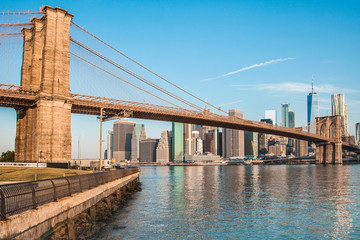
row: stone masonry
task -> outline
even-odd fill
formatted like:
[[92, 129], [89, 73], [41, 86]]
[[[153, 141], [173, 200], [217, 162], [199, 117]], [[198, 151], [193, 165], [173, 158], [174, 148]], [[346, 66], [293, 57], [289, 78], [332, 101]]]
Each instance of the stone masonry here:
[[35, 162], [40, 159], [41, 162], [65, 162], [71, 158], [71, 101], [69, 81], [69, 70], [70, 58], [69, 47], [70, 23], [73, 15], [62, 9], [45, 6], [43, 9], [44, 15], [40, 18], [32, 18], [33, 27], [29, 28], [22, 28], [24, 38], [23, 57], [21, 76], [21, 86], [41, 91], [34, 107], [25, 109], [17, 109], [17, 120], [15, 150], [15, 161], [24, 162]]
[[341, 129], [341, 118], [340, 114], [335, 116], [317, 117], [316, 120], [316, 133], [322, 136], [324, 136], [335, 140], [335, 143], [316, 143], [316, 164], [343, 164], [342, 155]]

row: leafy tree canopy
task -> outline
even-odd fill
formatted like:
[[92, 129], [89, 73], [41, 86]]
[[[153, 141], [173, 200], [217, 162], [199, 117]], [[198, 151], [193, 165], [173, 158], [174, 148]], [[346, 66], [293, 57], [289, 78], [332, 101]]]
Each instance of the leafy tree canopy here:
[[0, 162], [14, 162], [14, 156], [15, 152], [13, 151], [5, 151], [7, 152], [2, 152], [1, 156], [0, 157]]

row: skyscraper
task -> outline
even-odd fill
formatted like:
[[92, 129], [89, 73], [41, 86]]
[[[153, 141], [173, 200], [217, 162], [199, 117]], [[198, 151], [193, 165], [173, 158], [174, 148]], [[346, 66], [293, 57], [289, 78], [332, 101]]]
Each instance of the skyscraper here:
[[110, 160], [111, 161], [113, 157], [113, 129], [111, 129], [108, 131], [107, 138], [107, 160]]
[[341, 115], [341, 122], [342, 136], [346, 136], [348, 135], [348, 131], [347, 112], [347, 108], [345, 104], [345, 98], [344, 94], [333, 94], [331, 97], [332, 114], [333, 116], [337, 115]]
[[307, 99], [307, 116], [308, 132], [315, 133], [316, 133], [316, 125], [310, 123], [314, 122], [316, 117], [319, 117], [319, 110], [318, 106], [319, 102], [319, 97], [317, 93], [315, 91], [314, 93], [313, 84], [313, 79], [312, 81], [312, 92], [308, 94]]
[[172, 124], [172, 160], [175, 161], [183, 161], [184, 151], [184, 123], [180, 123], [174, 122]]
[[[228, 129], [223, 128], [222, 139], [222, 146], [223, 144], [222, 151], [223, 157], [227, 158], [235, 156], [244, 156], [244, 131], [240, 130]], [[243, 112], [240, 110], [236, 109], [232, 109], [230, 110], [229, 111], [229, 116], [233, 116], [239, 118], [243, 118]]]
[[265, 119], [272, 119], [272, 123], [273, 125], [277, 125], [277, 115], [276, 110], [266, 110], [265, 113]]
[[164, 130], [165, 131], [162, 131], [161, 137], [158, 143], [156, 150], [156, 162], [163, 163], [168, 163], [170, 159], [170, 150], [169, 143], [168, 138], [169, 140], [168, 131]]
[[134, 155], [135, 160], [139, 159], [140, 155], [140, 142], [141, 140], [145, 140], [146, 138], [146, 134], [144, 124], [135, 124], [136, 140], [137, 147], [137, 151], [136, 158]]
[[289, 111], [288, 114], [289, 126], [287, 127], [291, 128], [294, 128], [295, 126], [295, 113], [293, 111]]
[[282, 126], [285, 127], [289, 127], [289, 118], [288, 114], [290, 105], [291, 104], [286, 103], [282, 104], [282, 110], [281, 108], [282, 114]]
[[156, 160], [156, 150], [158, 143], [159, 139], [155, 139], [150, 138], [143, 140], [140, 141], [140, 162], [155, 162]]
[[215, 142], [216, 136], [216, 132], [212, 131], [212, 132], [205, 133], [204, 140], [204, 151], [205, 153], [208, 152], [215, 154], [215, 150], [216, 146]]
[[193, 125], [191, 124], [184, 124], [184, 131], [185, 143], [185, 147], [184, 151], [186, 155], [193, 155], [192, 146], [192, 137]]
[[114, 122], [113, 127], [113, 156], [116, 160], [116, 162], [128, 160], [132, 159], [131, 158], [131, 144], [132, 136], [135, 124], [135, 122], [131, 122], [127, 119], [121, 119], [119, 120]]
[[245, 155], [250, 156], [258, 156], [258, 133], [254, 132], [245, 131], [244, 133], [245, 141]]
[[358, 142], [359, 146], [360, 144], [360, 123], [356, 123], [355, 128], [355, 137]]
[[136, 132], [136, 128], [134, 128], [132, 133], [131, 146], [131, 162], [137, 162], [139, 157], [139, 155], [138, 151], [140, 150], [138, 146], [138, 138]]

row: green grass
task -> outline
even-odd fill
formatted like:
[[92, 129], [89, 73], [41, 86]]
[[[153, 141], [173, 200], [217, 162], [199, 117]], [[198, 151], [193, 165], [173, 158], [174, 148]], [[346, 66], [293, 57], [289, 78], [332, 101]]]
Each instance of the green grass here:
[[93, 172], [91, 171], [78, 170], [70, 169], [50, 168], [20, 167], [0, 167], [0, 181], [31, 181], [35, 180], [35, 174], [38, 181], [39, 180], [52, 178], [63, 177], [64, 175], [69, 176], [77, 174], [88, 174]]

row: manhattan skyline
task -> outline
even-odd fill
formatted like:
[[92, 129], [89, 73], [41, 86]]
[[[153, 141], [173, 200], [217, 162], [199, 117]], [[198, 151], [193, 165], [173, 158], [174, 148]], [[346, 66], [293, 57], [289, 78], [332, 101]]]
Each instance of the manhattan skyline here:
[[[1, 11], [37, 11], [42, 4], [62, 7], [74, 14], [77, 22], [153, 70], [200, 97], [226, 110], [234, 108], [242, 110], [246, 119], [257, 120], [264, 118], [264, 110], [277, 109], [279, 123], [282, 103], [289, 103], [295, 114], [297, 127], [306, 124], [306, 98], [311, 89], [311, 76], [314, 75], [314, 91], [319, 94], [319, 116], [331, 115], [331, 94], [345, 93], [349, 117], [349, 133], [354, 134], [355, 124], [360, 118], [359, 78], [360, 71], [357, 67], [360, 56], [358, 42], [360, 38], [360, 4], [355, 1], [316, 3], [309, 1], [294, 3], [283, 1], [269, 4], [263, 0], [246, 3], [234, 1], [210, 1], [205, 4], [198, 1], [172, 2], [159, 1], [135, 2], [128, 1], [110, 2], [104, 1], [102, 10], [107, 11], [104, 17], [97, 4], [80, 2], [61, 1], [61, 3], [54, 1], [3, 1]], [[72, 114], [73, 156], [77, 156], [77, 137], [82, 136], [82, 157], [98, 157], [98, 123], [95, 117]], [[0, 108], [1, 128], [0, 151], [14, 150], [16, 115], [14, 109]], [[146, 125], [148, 137], [159, 138], [163, 130], [171, 130], [171, 123], [167, 123], [133, 119], [137, 123]], [[104, 123], [103, 140], [113, 122]]]

